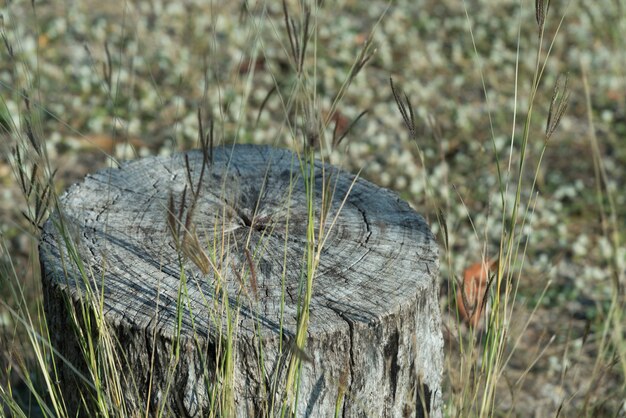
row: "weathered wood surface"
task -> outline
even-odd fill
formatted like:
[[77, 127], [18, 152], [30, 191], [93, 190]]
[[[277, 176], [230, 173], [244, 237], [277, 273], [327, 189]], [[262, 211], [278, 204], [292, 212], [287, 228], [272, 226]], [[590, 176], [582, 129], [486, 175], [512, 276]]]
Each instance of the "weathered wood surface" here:
[[[177, 250], [171, 231], [170, 195], [178, 212], [184, 195], [186, 209], [175, 214], [184, 224], [200, 174], [203, 156], [199, 150], [164, 158], [146, 158], [98, 172], [68, 190], [61, 198], [63, 217], [55, 213], [45, 225], [40, 250], [47, 315], [52, 341], [61, 354], [85, 371], [68, 314], [68, 297], [76, 307], [86, 288], [75, 261], [58, 231], [62, 221], [66, 236], [71, 237], [82, 265], [102, 301], [105, 323], [121, 345], [125, 404], [129, 411], [164, 409], [179, 416], [206, 416], [210, 407], [210, 387], [214, 382], [220, 330], [224, 330], [224, 300], [219, 295], [218, 283], [224, 283], [231, 308], [237, 308], [233, 389], [237, 416], [268, 415], [272, 401], [280, 399], [296, 327], [307, 241], [307, 208], [304, 182], [298, 159], [289, 151], [270, 147], [237, 145], [215, 148], [212, 162], [206, 168], [189, 228], [195, 228], [198, 240], [213, 265], [206, 274]], [[443, 344], [437, 296], [438, 248], [425, 221], [395, 194], [340, 170], [315, 162], [316, 220], [321, 212], [322, 180], [325, 176], [333, 188], [326, 230], [328, 234], [314, 280], [309, 329], [296, 416], [333, 416], [339, 388], [347, 390], [341, 416], [422, 416], [422, 404], [427, 404], [435, 417], [441, 414], [441, 375], [443, 368]], [[62, 384], [76, 409], [85, 384], [59, 361]], [[172, 355], [180, 314], [180, 360], [173, 365]], [[181, 258], [187, 288], [181, 293]], [[166, 388], [169, 375], [175, 384]], [[188, 177], [184, 155], [188, 155]], [[271, 396], [274, 382], [280, 382]]]

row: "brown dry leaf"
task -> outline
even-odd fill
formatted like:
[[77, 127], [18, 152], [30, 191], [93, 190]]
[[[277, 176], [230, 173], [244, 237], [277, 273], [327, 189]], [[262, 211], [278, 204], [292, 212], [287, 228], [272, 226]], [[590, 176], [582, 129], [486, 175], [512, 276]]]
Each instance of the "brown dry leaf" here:
[[480, 323], [483, 309], [484, 309], [487, 286], [489, 282], [489, 275], [497, 266], [497, 261], [482, 260], [484, 261], [475, 263], [465, 269], [462, 283], [457, 290], [457, 305], [461, 319], [474, 328], [478, 328]]

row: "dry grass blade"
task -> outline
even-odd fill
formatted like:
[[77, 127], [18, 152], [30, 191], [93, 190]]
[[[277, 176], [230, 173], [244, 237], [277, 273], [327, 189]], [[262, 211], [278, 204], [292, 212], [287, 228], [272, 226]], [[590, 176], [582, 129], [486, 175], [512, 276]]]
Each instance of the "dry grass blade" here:
[[[546, 141], [551, 137], [558, 127], [564, 114], [566, 111], [569, 103], [570, 93], [568, 86], [568, 75], [566, 74], [563, 78], [560, 74], [556, 81], [549, 108], [549, 110], [546, 124], [545, 135]], [[564, 77], [564, 82], [561, 81]]]
[[104, 45], [106, 58], [106, 62], [103, 65], [103, 74], [105, 82], [111, 92], [112, 88], [112, 61], [111, 54], [109, 49], [108, 42], [105, 41]]
[[27, 112], [31, 113], [30, 99], [26, 90], [22, 90], [22, 95]]
[[561, 401], [555, 414], [555, 418], [557, 418], [561, 416], [561, 414], [565, 401]]
[[204, 147], [203, 149], [205, 135], [204, 134], [204, 129], [202, 117], [202, 108], [198, 107], [197, 111], [198, 129], [198, 135], [201, 146], [204, 153]]
[[12, 60], [14, 57], [14, 52], [13, 48], [8, 39], [4, 30], [4, 19], [2, 19], [2, 27], [0, 35], [1, 36], [6, 49], [9, 56]]
[[174, 198], [172, 192], [169, 195], [168, 201], [167, 220], [168, 226], [176, 247], [177, 249], [179, 246], [179, 224], [177, 221], [175, 214], [175, 207]]
[[183, 254], [199, 268], [205, 275], [209, 273], [211, 265], [210, 260], [208, 256], [203, 249], [200, 243], [197, 235], [195, 232], [191, 233], [186, 233], [183, 240], [182, 249]]
[[[178, 213], [177, 219], [180, 225], [180, 220], [184, 217], [183, 216], [185, 206], [187, 189], [187, 186], [185, 186], [181, 197], [181, 201]], [[178, 233], [180, 237], [180, 226], [178, 228]], [[184, 226], [187, 227], [187, 225]]]
[[208, 135], [207, 146], [209, 153], [209, 160], [212, 165], [214, 161], [214, 155], [213, 151], [214, 145], [214, 121], [211, 117], [209, 131]]
[[12, 152], [17, 163], [16, 168], [18, 182], [25, 199], [31, 203], [33, 211], [20, 211], [26, 220], [35, 228], [40, 229], [42, 224], [46, 217], [53, 195], [53, 182], [58, 169], [56, 169], [47, 177], [41, 168], [41, 164], [35, 161], [29, 171], [27, 171], [28, 166], [25, 162], [22, 155], [22, 151], [18, 146], [13, 148]]
[[[187, 212], [184, 225], [187, 230], [189, 230], [191, 226], [191, 221], [199, 199], [201, 187], [203, 182], [204, 176], [208, 162], [207, 151], [205, 148], [203, 151], [204, 156], [202, 161], [201, 170], [197, 183], [194, 190], [193, 180], [191, 176], [192, 170], [189, 161], [189, 154], [185, 154], [184, 160], [185, 162], [185, 168], [188, 184], [191, 189], [192, 200], [189, 208]], [[181, 211], [184, 204], [184, 198], [181, 204]], [[212, 159], [212, 151], [210, 157]]]
[[25, 107], [25, 111], [23, 116], [23, 120], [25, 125], [25, 133], [31, 145], [37, 154], [41, 157], [42, 155], [42, 148], [40, 142], [36, 136], [32, 126], [32, 117], [31, 104], [29, 96], [27, 90], [22, 90], [22, 95]]
[[[206, 139], [205, 144], [202, 148], [208, 150], [208, 160], [212, 165], [214, 160], [213, 154], [214, 142], [214, 121], [211, 117], [208, 135]], [[206, 157], [205, 160], [206, 162]]]
[[256, 118], [255, 125], [256, 126], [258, 126], [261, 115], [270, 98], [274, 93], [278, 91], [278, 89], [277, 85], [273, 85], [264, 98], [261, 104]]
[[443, 234], [444, 248], [447, 252], [449, 248], [449, 238], [447, 222], [445, 214], [441, 208], [438, 208], [438, 214], [439, 224], [442, 228]]
[[191, 191], [192, 195], [196, 195], [196, 191], [194, 191], [192, 178], [191, 177], [191, 173], [192, 171], [190, 167], [188, 154], [184, 154], [185, 169], [185, 173], [187, 177], [188, 184], [191, 188]]
[[372, 44], [372, 34], [370, 34], [364, 44], [358, 56], [356, 61], [356, 65], [352, 69], [350, 75], [350, 81], [356, 77], [366, 64], [371, 60], [375, 53], [375, 51], [370, 51]]
[[[29, 190], [23, 190], [26, 195], [27, 200], [31, 197], [32, 193], [34, 187], [33, 187], [38, 174], [38, 169], [39, 165], [36, 163], [34, 163], [31, 172], [29, 179], [30, 177], [30, 183], [28, 189]], [[19, 168], [21, 174], [23, 168]]]
[[29, 188], [26, 185], [26, 181], [23, 162], [22, 161], [21, 153], [19, 147], [15, 147], [13, 150], [14, 157], [16, 158], [17, 164], [17, 168], [20, 184], [21, 189], [29, 196], [30, 192], [26, 193], [26, 192]]
[[[488, 297], [487, 297], [493, 283], [497, 276], [496, 273], [490, 271], [488, 280], [483, 293], [481, 301], [481, 310], [485, 309], [488, 301]], [[499, 260], [497, 260], [492, 262], [490, 267], [488, 268], [490, 269], [496, 268], [495, 272], [496, 270], [497, 272], [499, 261]]]
[[27, 115], [24, 119], [26, 135], [31, 144], [33, 148], [37, 153], [37, 154], [41, 156], [41, 150], [33, 130], [32, 127], [30, 119]]
[[176, 212], [175, 201], [173, 195], [169, 194], [167, 216], [167, 221], [169, 229], [177, 251], [181, 251], [183, 255], [200, 269], [204, 275], [209, 273], [211, 264], [207, 255], [200, 244], [197, 234], [190, 225], [192, 209], [187, 211], [182, 239], [181, 238], [181, 229], [183, 226], [181, 221], [184, 213], [185, 201], [187, 186], [184, 187], [180, 207]]
[[290, 16], [286, 0], [283, 0], [283, 14], [290, 46], [292, 58], [294, 65], [298, 74], [302, 73], [304, 66], [304, 60], [308, 44], [309, 33], [311, 12], [307, 5], [305, 7], [303, 25], [300, 35], [298, 35], [298, 28], [294, 20]]
[[41, 229], [43, 222], [45, 219], [50, 205], [50, 201], [53, 196], [51, 191], [52, 189], [53, 180], [58, 170], [55, 169], [47, 182], [45, 182], [42, 192], [36, 194], [35, 211], [35, 226], [40, 229]]
[[545, 13], [546, 11], [544, 7], [544, 1], [542, 0], [536, 0], [535, 4], [536, 20], [538, 25], [540, 29], [544, 26], [545, 20]]
[[288, 7], [286, 1], [287, 0], [283, 0], [283, 11], [285, 23], [286, 27], [293, 60], [295, 63], [300, 62], [298, 58], [300, 54], [299, 49], [299, 45], [297, 37], [295, 35], [295, 24], [290, 17]]
[[304, 65], [304, 60], [308, 44], [310, 19], [311, 14], [310, 9], [306, 6], [304, 21], [304, 30], [302, 34], [302, 47], [300, 53], [299, 61], [298, 66], [298, 72], [302, 72]]
[[210, 163], [213, 164], [214, 130], [214, 122], [213, 117], [209, 118], [209, 131], [205, 134], [202, 114], [202, 110], [199, 106], [197, 111], [198, 127], [198, 134], [200, 145], [203, 155], [203, 174], [206, 163]]
[[477, 301], [469, 302], [469, 297], [465, 289], [464, 282], [455, 275], [454, 279], [462, 297], [463, 306], [468, 314], [468, 318], [473, 318], [477, 305]]
[[[370, 34], [365, 42], [348, 74], [346, 79], [341, 86], [339, 90], [332, 99], [332, 105], [324, 122], [324, 126], [327, 126], [336, 114], [337, 108], [339, 103], [345, 95], [347, 90], [352, 83], [354, 79], [374, 55], [375, 51], [370, 51], [372, 44], [372, 34]], [[336, 134], [334, 134], [331, 144], [335, 143]], [[363, 115], [359, 115], [358, 119]]]
[[399, 93], [394, 86], [392, 78], [390, 78], [390, 83], [393, 95], [396, 102], [398, 108], [401, 114], [405, 124], [409, 132], [411, 139], [416, 140], [417, 138], [415, 119], [412, 105], [406, 93], [402, 93], [404, 97], [404, 102], [400, 97]]
[[184, 227], [186, 231], [189, 231], [192, 227], [192, 221], [193, 215], [196, 205], [197, 200], [194, 196], [194, 198], [192, 198], [192, 203], [189, 209], [187, 210], [185, 218]]
[[340, 136], [337, 136], [338, 132], [339, 122], [335, 119], [335, 125], [333, 131], [333, 140], [332, 138], [333, 149], [340, 145], [343, 140], [356, 124], [363, 116], [368, 113], [368, 110], [364, 110], [355, 118], [341, 134]]

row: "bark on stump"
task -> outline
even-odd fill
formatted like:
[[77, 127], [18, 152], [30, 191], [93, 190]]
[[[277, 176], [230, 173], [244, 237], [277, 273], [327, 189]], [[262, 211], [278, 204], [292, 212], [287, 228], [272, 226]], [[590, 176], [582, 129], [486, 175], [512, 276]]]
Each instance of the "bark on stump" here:
[[[425, 221], [394, 193], [318, 161], [314, 165], [316, 232], [324, 204], [328, 212], [325, 229], [327, 233], [313, 285], [307, 343], [304, 352], [293, 348], [299, 308], [306, 279], [307, 218], [306, 179], [308, 171], [290, 151], [264, 146], [237, 145], [215, 148], [209, 157], [196, 150], [166, 158], [146, 158], [101, 171], [72, 186], [61, 198], [62, 217], [56, 212], [45, 225], [40, 248], [47, 319], [53, 345], [68, 362], [56, 358], [60, 384], [72, 413], [87, 414], [82, 397], [92, 406], [94, 392], [85, 382], [94, 381], [92, 368], [87, 368], [81, 347], [92, 336], [98, 373], [105, 376], [107, 338], [119, 347], [113, 362], [122, 391], [116, 396], [113, 383], [105, 380], [108, 407], [130, 413], [147, 410], [180, 416], [206, 416], [219, 405], [222, 377], [227, 327], [226, 302], [233, 313], [233, 386], [234, 410], [221, 412], [233, 416], [266, 416], [281, 409], [287, 372], [292, 355], [302, 359], [296, 416], [333, 417], [339, 394], [344, 394], [340, 416], [426, 416], [441, 416], [441, 378], [443, 367], [443, 345], [438, 299], [438, 248]], [[176, 244], [171, 228], [189, 233]], [[75, 327], [71, 312], [78, 316], [80, 327]], [[77, 377], [77, 369], [87, 380]]]

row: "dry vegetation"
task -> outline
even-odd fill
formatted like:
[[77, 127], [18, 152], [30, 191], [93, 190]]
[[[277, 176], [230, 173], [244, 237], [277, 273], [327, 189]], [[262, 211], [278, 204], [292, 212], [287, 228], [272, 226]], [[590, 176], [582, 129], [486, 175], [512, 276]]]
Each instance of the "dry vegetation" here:
[[[542, 43], [534, 1], [434, 0], [383, 2], [323, 1], [310, 20], [317, 37], [301, 65], [317, 75], [306, 80], [316, 96], [315, 120], [331, 139], [335, 130], [340, 135], [365, 111], [330, 157], [332, 162], [398, 192], [428, 219], [442, 244], [441, 277], [446, 344], [445, 416], [495, 415], [500, 416], [625, 416], [626, 344], [624, 330], [626, 248], [624, 238], [626, 195], [620, 187], [626, 180], [626, 10], [621, 0], [549, 1]], [[118, 160], [172, 152], [197, 146], [197, 108], [215, 116], [216, 143], [249, 142], [295, 147], [286, 129], [285, 98], [296, 88], [281, 2], [81, 1], [71, 4], [13, 1], [2, 4], [0, 59], [0, 237], [0, 389], [10, 390], [26, 411], [34, 402], [24, 381], [41, 388], [40, 372], [22, 324], [11, 310], [24, 303], [36, 323], [41, 295], [38, 277], [36, 230], [27, 219], [37, 220], [35, 192], [25, 201], [15, 152], [17, 132], [26, 132], [28, 105], [38, 114], [34, 132], [56, 174], [54, 184], [57, 193], [89, 172]], [[508, 259], [505, 286], [512, 296], [506, 319], [506, 342], [499, 346], [506, 361], [500, 369], [482, 369], [485, 337], [458, 323], [452, 290], [454, 279], [470, 264], [498, 254], [505, 225], [516, 202], [521, 203], [521, 221], [516, 230], [518, 253]], [[545, 133], [552, 98], [559, 77], [563, 88], [566, 73], [570, 106], [547, 142]], [[389, 83], [390, 76], [411, 101], [415, 119], [415, 141], [407, 133]], [[497, 375], [497, 391], [486, 412], [480, 405], [485, 375]], [[298, 2], [289, 1], [297, 29], [302, 14]], [[527, 147], [521, 146], [530, 103], [534, 103], [527, 133]], [[532, 97], [538, 59], [542, 76]], [[508, 193], [500, 195], [499, 169]], [[364, 66], [353, 78], [351, 68]], [[519, 198], [513, 191], [522, 183]]]

